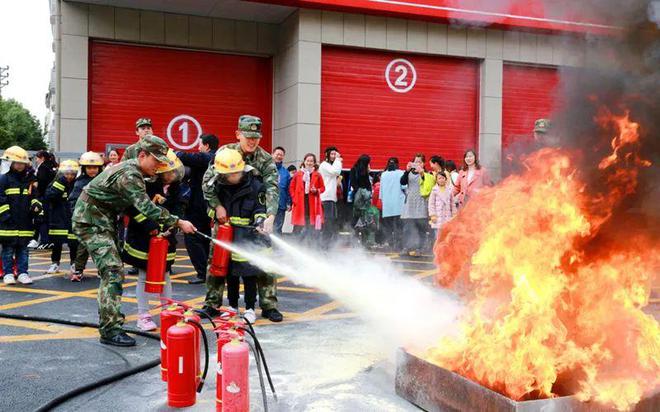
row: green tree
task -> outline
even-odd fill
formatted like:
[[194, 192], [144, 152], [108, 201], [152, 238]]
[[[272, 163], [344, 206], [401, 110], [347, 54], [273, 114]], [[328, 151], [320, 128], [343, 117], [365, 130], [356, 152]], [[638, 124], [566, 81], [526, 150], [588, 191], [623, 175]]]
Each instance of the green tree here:
[[3, 149], [14, 145], [18, 145], [27, 150], [39, 150], [47, 147], [43, 137], [44, 133], [37, 118], [33, 115], [17, 101], [13, 99], [6, 100], [0, 99], [0, 148]]

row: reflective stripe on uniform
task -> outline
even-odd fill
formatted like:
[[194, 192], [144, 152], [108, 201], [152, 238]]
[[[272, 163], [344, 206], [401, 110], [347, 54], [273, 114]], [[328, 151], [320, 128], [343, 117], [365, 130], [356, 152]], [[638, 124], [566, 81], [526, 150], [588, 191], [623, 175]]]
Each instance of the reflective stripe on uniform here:
[[69, 233], [68, 230], [64, 229], [50, 229], [48, 232], [49, 235], [60, 236], [68, 236]]
[[240, 225], [245, 226], [250, 224], [250, 218], [244, 218], [232, 216], [232, 217], [229, 218], [230, 223], [234, 225]]
[[31, 201], [31, 205], [34, 206], [35, 204], [39, 204], [37, 205], [42, 206], [42, 203], [37, 199], [32, 199]]
[[0, 214], [4, 213], [5, 212], [9, 211], [10, 207], [10, 206], [6, 204], [7, 205], [0, 206]]
[[209, 209], [207, 213], [207, 214], [212, 220], [215, 216], [215, 210], [211, 209]]
[[267, 218], [267, 214], [263, 213], [258, 213], [254, 215], [255, 221], [258, 218], [263, 217], [265, 219]]
[[57, 182], [53, 182], [53, 187], [61, 191], [63, 191], [65, 190], [65, 186], [61, 183], [56, 181]]
[[176, 252], [172, 252], [174, 253], [168, 253], [167, 255], [167, 259], [168, 261], [173, 260], [176, 258]]
[[30, 237], [34, 236], [34, 230], [30, 230], [28, 231], [18, 231], [18, 236], [21, 237]]
[[124, 246], [124, 250], [131, 256], [141, 260], [148, 260], [148, 255], [147, 253], [134, 248], [129, 244], [125, 242]]
[[77, 240], [77, 238], [75, 234], [71, 233], [70, 232], [67, 236], [67, 239], [72, 240]]
[[0, 236], [7, 237], [16, 237], [19, 235], [19, 231], [17, 230], [0, 230]]
[[134, 217], [134, 220], [138, 223], [140, 223], [147, 219], [145, 215], [141, 213]]
[[8, 195], [20, 195], [21, 191], [21, 189], [19, 188], [9, 188], [5, 190], [5, 194]]

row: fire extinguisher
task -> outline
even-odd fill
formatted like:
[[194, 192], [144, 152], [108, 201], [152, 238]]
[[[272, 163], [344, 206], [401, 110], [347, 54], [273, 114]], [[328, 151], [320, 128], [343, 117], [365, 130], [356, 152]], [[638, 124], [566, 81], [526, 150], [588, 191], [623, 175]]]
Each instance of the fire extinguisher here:
[[[208, 341], [200, 323], [190, 318], [186, 319], [185, 318], [169, 328], [167, 335], [167, 343], [168, 349], [167, 353], [168, 375], [167, 381], [168, 399], [168, 405], [172, 407], [186, 407], [194, 405], [196, 401], [196, 393], [201, 392], [208, 369], [209, 355]], [[195, 331], [203, 336], [205, 352], [205, 366], [201, 378], [197, 373], [195, 356], [199, 362], [198, 355], [194, 354], [195, 341], [198, 337]]]
[[[225, 277], [227, 274], [231, 255], [230, 251], [216, 244], [214, 245], [213, 254], [209, 271], [212, 276], [221, 277]], [[216, 239], [228, 244], [232, 242], [233, 238], [233, 227], [229, 224], [219, 225], [216, 237]]]
[[150, 293], [155, 293], [160, 294], [163, 290], [163, 286], [165, 283], [164, 276], [167, 266], [167, 257], [169, 242], [165, 237], [159, 236], [153, 236], [150, 240], [149, 244], [148, 259], [146, 273], [146, 277], [145, 292]]
[[185, 309], [182, 306], [172, 303], [160, 312], [160, 330], [161, 340], [160, 344], [161, 350], [161, 377], [163, 381], [167, 381], [167, 333], [170, 327], [176, 324], [183, 314]]
[[193, 350], [196, 335], [194, 326], [187, 324], [183, 321], [179, 321], [168, 329], [167, 334], [167, 355], [168, 375], [167, 379], [168, 405], [172, 407], [186, 407], [194, 405], [196, 401], [196, 367]]
[[248, 379], [249, 365], [249, 348], [247, 343], [238, 339], [232, 339], [231, 342], [224, 345], [221, 352], [222, 374], [221, 382], [222, 392], [221, 404], [223, 412], [248, 412], [250, 404], [249, 399], [249, 383]]
[[234, 339], [242, 340], [243, 336], [240, 332], [235, 329], [231, 328], [226, 324], [222, 324], [216, 329], [217, 339], [217, 353], [216, 376], [216, 412], [223, 412], [223, 405], [222, 401], [223, 397], [223, 393], [222, 378], [223, 374], [222, 351], [223, 347]]

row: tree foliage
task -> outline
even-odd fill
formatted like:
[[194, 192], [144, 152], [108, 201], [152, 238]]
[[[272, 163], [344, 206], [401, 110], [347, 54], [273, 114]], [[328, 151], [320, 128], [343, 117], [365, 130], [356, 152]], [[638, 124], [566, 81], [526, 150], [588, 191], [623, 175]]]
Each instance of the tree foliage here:
[[18, 145], [27, 150], [39, 150], [47, 147], [43, 137], [44, 133], [37, 118], [34, 116], [16, 100], [10, 99], [6, 100], [0, 99], [0, 149], [4, 149], [14, 145]]

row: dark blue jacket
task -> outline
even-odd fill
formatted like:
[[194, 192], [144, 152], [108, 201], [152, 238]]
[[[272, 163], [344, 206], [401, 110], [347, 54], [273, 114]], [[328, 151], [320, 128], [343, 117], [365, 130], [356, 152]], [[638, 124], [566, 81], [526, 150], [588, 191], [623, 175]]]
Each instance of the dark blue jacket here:
[[194, 225], [204, 222], [208, 222], [209, 218], [207, 214], [207, 203], [204, 198], [202, 190], [202, 183], [203, 177], [209, 165], [214, 159], [215, 155], [215, 151], [212, 152], [204, 153], [199, 152], [197, 153], [177, 152], [177, 156], [181, 161], [185, 167], [189, 168], [188, 181], [188, 185], [190, 188], [190, 202], [187, 209], [186, 218], [193, 221]]
[[279, 200], [278, 209], [284, 210], [292, 204], [291, 197], [289, 192], [289, 188], [291, 177], [288, 170], [284, 167], [282, 163], [276, 163], [276, 165], [279, 177], [278, 181], [279, 191]]
[[75, 180], [70, 182], [62, 175], [58, 175], [55, 179], [47, 188], [45, 192], [45, 199], [48, 201], [49, 209], [48, 219], [49, 223], [49, 239], [56, 240], [62, 242], [69, 240], [75, 240], [75, 236], [71, 233], [71, 218], [73, 209], [70, 209], [70, 205], [68, 198], [75, 184]]

